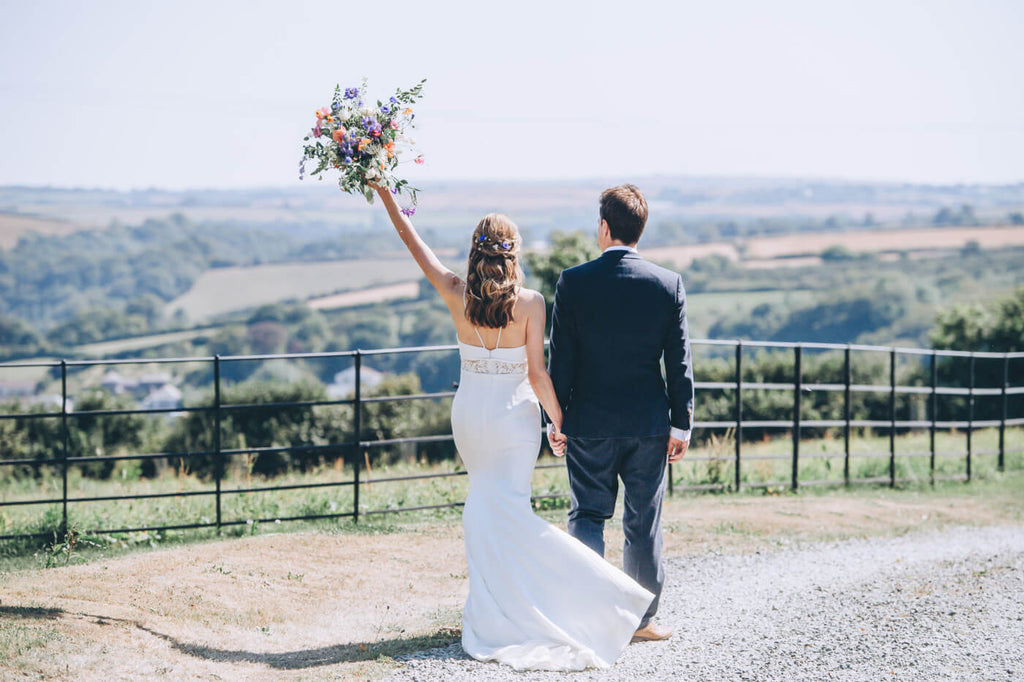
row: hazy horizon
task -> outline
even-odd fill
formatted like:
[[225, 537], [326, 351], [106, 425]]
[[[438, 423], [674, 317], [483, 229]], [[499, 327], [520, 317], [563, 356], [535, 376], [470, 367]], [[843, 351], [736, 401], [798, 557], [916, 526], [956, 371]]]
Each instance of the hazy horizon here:
[[514, 182], [671, 177], [780, 179], [913, 184], [1015, 184], [1024, 181], [1024, 90], [1016, 86], [1024, 73], [1024, 5], [1009, 0], [827, 3], [787, 0], [767, 5], [748, 0], [719, 3], [601, 2], [582, 4], [529, 1], [505, 8], [458, 2], [328, 6], [313, 2], [181, 2], [163, 5], [114, 1], [34, 4], [0, 0], [0, 58], [9, 66], [0, 77], [0, 185], [181, 190], [297, 187], [301, 140], [336, 84], [355, 85], [366, 75], [374, 99], [427, 77], [416, 136], [429, 163], [406, 172], [413, 183], [477, 181]]

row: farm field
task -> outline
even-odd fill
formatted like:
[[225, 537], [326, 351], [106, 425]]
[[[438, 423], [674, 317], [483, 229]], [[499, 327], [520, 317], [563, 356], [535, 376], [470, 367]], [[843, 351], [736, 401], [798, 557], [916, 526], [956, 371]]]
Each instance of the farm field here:
[[879, 230], [817, 234], [813, 233], [776, 237], [751, 239], [747, 241], [745, 256], [752, 258], [772, 258], [818, 254], [830, 246], [837, 245], [859, 252], [934, 250], [939, 249], [960, 249], [975, 240], [981, 248], [995, 248], [1024, 245], [1024, 227], [950, 227], [946, 228], [922, 229]]
[[189, 291], [168, 304], [166, 314], [171, 315], [182, 309], [191, 321], [200, 321], [222, 313], [288, 300], [302, 300], [346, 290], [359, 289], [414, 280], [421, 273], [412, 258], [391, 259], [367, 259], [309, 263], [276, 264], [247, 267], [220, 268], [207, 271], [200, 277]]
[[20, 237], [28, 233], [36, 233], [49, 235], [60, 234], [67, 234], [81, 230], [80, 226], [64, 220], [0, 213], [0, 249], [6, 249], [16, 246]]
[[[944, 228], [873, 230], [847, 232], [803, 233], [771, 237], [759, 237], [737, 242], [719, 242], [691, 245], [657, 247], [643, 250], [644, 256], [653, 261], [673, 263], [678, 267], [686, 267], [695, 259], [717, 254], [742, 263], [747, 267], [773, 267], [779, 265], [809, 265], [818, 262], [817, 256], [830, 246], [841, 246], [855, 252], [921, 251], [926, 252], [961, 249], [971, 242], [977, 242], [982, 249], [991, 249], [1012, 246], [1024, 246], [1024, 227], [950, 227]], [[736, 246], [743, 243], [743, 252]]]
[[410, 281], [396, 284], [386, 285], [314, 298], [306, 302], [309, 307], [318, 310], [331, 310], [382, 302], [391, 300], [416, 298], [419, 294], [419, 281]]

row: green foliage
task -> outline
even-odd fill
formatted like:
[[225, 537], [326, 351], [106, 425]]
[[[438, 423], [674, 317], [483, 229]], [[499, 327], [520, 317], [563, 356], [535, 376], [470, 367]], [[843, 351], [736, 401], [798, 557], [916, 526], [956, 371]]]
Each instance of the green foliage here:
[[33, 356], [46, 353], [47, 344], [43, 337], [30, 326], [18, 318], [0, 313], [0, 358], [6, 358], [10, 359]]
[[524, 255], [525, 264], [531, 278], [531, 282], [544, 296], [549, 306], [553, 303], [555, 286], [563, 270], [596, 258], [599, 252], [595, 238], [580, 231], [570, 233], [555, 231], [550, 234], [550, 248], [546, 253], [528, 252]]
[[932, 219], [932, 223], [937, 226], [972, 226], [980, 224], [972, 206], [968, 204], [963, 204], [957, 212], [948, 207], [944, 207], [939, 210]]
[[150, 320], [142, 314], [132, 314], [105, 307], [97, 307], [81, 311], [65, 322], [58, 325], [48, 333], [47, 339], [54, 347], [65, 349], [78, 345], [105, 340], [146, 334], [152, 328]]
[[[138, 414], [90, 415], [77, 413], [96, 411], [113, 411], [138, 408], [127, 398], [111, 395], [105, 391], [96, 390], [79, 398], [69, 418], [69, 456], [98, 457], [138, 453], [153, 441], [151, 436], [158, 427], [152, 418]], [[117, 467], [124, 467], [125, 463], [114, 461], [83, 462], [77, 466], [85, 476], [104, 479], [109, 478]], [[146, 463], [145, 472], [151, 475], [153, 471], [151, 463]]]
[[936, 318], [936, 325], [930, 336], [934, 347], [940, 349], [976, 351], [1011, 352], [1024, 350], [1024, 287], [1020, 287], [1010, 296], [984, 304], [956, 305], [941, 311]]
[[[316, 418], [316, 413], [311, 406], [281, 406], [277, 403], [319, 401], [327, 398], [321, 384], [305, 382], [291, 384], [248, 382], [223, 388], [220, 403], [231, 407], [220, 411], [220, 445], [222, 449], [267, 448], [299, 448], [312, 445], [324, 445], [343, 441], [328, 427], [326, 431]], [[213, 411], [191, 412], [176, 421], [164, 447], [167, 452], [212, 452], [216, 445], [216, 417]], [[317, 465], [325, 458], [323, 453], [286, 449], [279, 452], [248, 453], [246, 467], [251, 474], [274, 475], [291, 469], [305, 470]], [[212, 455], [194, 455], [184, 462], [172, 457], [170, 464], [175, 469], [187, 468], [204, 477], [223, 476], [226, 469], [225, 461]], [[205, 396], [200, 404], [209, 405], [214, 404], [213, 396]]]
[[[1011, 295], [986, 304], [956, 305], [940, 312], [931, 335], [933, 348], [966, 351], [1015, 352], [1024, 350], [1024, 287], [1020, 287]], [[981, 358], [975, 360], [974, 386], [981, 388], [1000, 388], [1005, 380], [1012, 386], [1024, 384], [1024, 361], [1017, 359], [1009, 360], [1005, 366], [1002, 360]], [[943, 358], [938, 365], [940, 385], [970, 385], [970, 361], [965, 358]], [[975, 417], [979, 419], [1001, 418], [1002, 413], [1002, 400], [980, 397], [975, 399]], [[1007, 410], [1010, 417], [1024, 415], [1024, 396], [1014, 395], [1007, 398]], [[946, 411], [953, 414], [965, 415], [968, 406], [965, 397], [945, 400]]]

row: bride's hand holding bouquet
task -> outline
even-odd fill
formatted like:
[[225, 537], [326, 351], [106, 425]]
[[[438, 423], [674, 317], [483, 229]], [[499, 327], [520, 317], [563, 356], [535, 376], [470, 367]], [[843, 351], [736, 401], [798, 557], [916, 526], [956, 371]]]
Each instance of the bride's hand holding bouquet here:
[[423, 164], [423, 156], [414, 151], [415, 140], [410, 137], [408, 130], [414, 127], [415, 114], [411, 106], [419, 99], [425, 79], [410, 89], [400, 89], [385, 101], [379, 99], [372, 105], [367, 98], [365, 79], [361, 88], [336, 86], [330, 105], [315, 111], [316, 121], [309, 135], [304, 138], [303, 156], [300, 162], [300, 178], [304, 176], [306, 164], [311, 161], [317, 163], [311, 175], [322, 178], [322, 174], [333, 169], [339, 171], [339, 188], [347, 193], [361, 194], [372, 204], [375, 187], [387, 188], [395, 195], [407, 197], [409, 205], [401, 210], [406, 216], [414, 213], [418, 190], [396, 175], [396, 170], [403, 159], [412, 156], [415, 163]]

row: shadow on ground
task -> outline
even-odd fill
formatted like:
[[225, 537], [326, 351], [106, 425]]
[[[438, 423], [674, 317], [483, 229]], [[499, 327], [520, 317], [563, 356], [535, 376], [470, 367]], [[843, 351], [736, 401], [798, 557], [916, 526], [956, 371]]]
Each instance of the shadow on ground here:
[[0, 618], [16, 618], [36, 620], [83, 619], [101, 626], [117, 623], [128, 625], [166, 642], [174, 649], [184, 654], [215, 662], [259, 664], [282, 670], [296, 670], [344, 663], [374, 660], [380, 658], [394, 658], [429, 649], [448, 646], [461, 641], [461, 632], [455, 629], [445, 628], [428, 635], [379, 640], [374, 642], [346, 643], [322, 647], [281, 652], [256, 652], [238, 649], [222, 648], [188, 642], [156, 630], [133, 620], [93, 614], [72, 612], [57, 608], [47, 608], [0, 605]]

